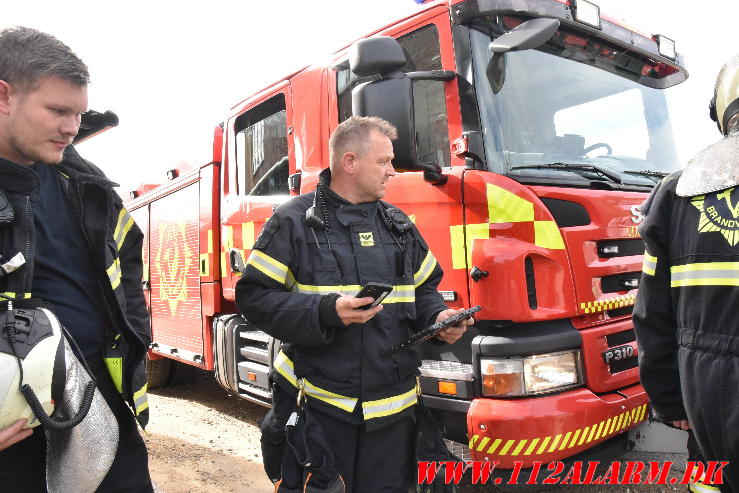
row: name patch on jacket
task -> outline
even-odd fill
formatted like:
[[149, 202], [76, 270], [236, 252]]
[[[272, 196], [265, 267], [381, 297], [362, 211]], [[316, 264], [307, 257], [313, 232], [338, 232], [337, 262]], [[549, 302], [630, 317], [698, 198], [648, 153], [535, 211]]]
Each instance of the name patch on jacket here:
[[364, 247], [370, 247], [375, 245], [373, 237], [373, 232], [360, 232], [359, 234], [358, 232], [360, 243], [360, 245]]
[[720, 232], [726, 239], [731, 246], [735, 246], [739, 241], [739, 200], [738, 193], [734, 193], [735, 186], [726, 190], [712, 194], [693, 197], [691, 203], [701, 212], [698, 227], [699, 232]]

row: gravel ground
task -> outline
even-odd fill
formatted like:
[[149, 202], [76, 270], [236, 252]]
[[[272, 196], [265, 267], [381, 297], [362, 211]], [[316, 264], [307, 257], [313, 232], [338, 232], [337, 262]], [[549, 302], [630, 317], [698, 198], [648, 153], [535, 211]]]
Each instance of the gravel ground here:
[[[151, 420], [145, 438], [150, 455], [150, 469], [157, 493], [207, 493], [212, 492], [271, 493], [275, 490], [262, 469], [257, 422], [268, 411], [264, 407], [250, 403], [227, 392], [216, 383], [211, 372], [198, 372], [193, 381], [186, 384], [154, 389], [150, 394]], [[632, 485], [614, 486], [557, 486], [540, 492], [624, 493], [688, 491], [686, 486], [642, 486]], [[632, 453], [627, 460], [674, 460], [678, 464], [686, 460], [686, 456], [656, 457], [652, 455]], [[475, 493], [493, 491], [490, 486], [467, 486], [460, 489], [462, 493]], [[675, 472], [671, 477], [681, 477], [682, 473]]]

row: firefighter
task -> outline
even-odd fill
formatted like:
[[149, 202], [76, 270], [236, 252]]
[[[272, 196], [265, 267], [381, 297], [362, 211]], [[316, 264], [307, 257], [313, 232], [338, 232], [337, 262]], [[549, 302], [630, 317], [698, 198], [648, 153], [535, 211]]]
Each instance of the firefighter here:
[[[149, 321], [141, 284], [143, 235], [124, 208], [113, 188], [117, 185], [108, 180], [98, 168], [80, 157], [70, 144], [79, 131], [81, 114], [87, 110], [89, 73], [85, 64], [65, 45], [53, 36], [29, 28], [19, 27], [0, 30], [0, 210], [0, 294], [19, 305], [30, 298], [42, 300], [68, 330], [97, 383], [97, 388], [117, 420], [117, 450], [113, 447], [110, 470], [96, 481], [99, 492], [152, 492], [145, 445], [137, 429], [136, 420], [144, 427], [148, 419], [144, 357], [150, 340]], [[20, 421], [0, 432], [0, 490], [17, 493], [46, 491], [47, 434], [41, 425], [30, 431], [17, 431], [27, 423]], [[80, 464], [66, 475], [78, 479], [90, 474], [91, 464]], [[99, 432], [86, 443], [87, 448], [102, 451]], [[90, 491], [84, 484], [69, 486], [67, 491]], [[48, 484], [49, 489], [60, 490], [60, 484]], [[68, 441], [80, 438], [72, 433]]]
[[[710, 107], [711, 117], [725, 137], [698, 154], [683, 171], [668, 176], [656, 187], [642, 208], [647, 217], [639, 228], [646, 245], [642, 278], [633, 316], [639, 349], [640, 377], [659, 419], [686, 430], [692, 428], [704, 459], [708, 461], [729, 461], [724, 474], [725, 485], [718, 486], [722, 492], [739, 492], [739, 392], [739, 319], [734, 315], [739, 302], [739, 56], [734, 56], [719, 73]], [[691, 485], [692, 491], [708, 491], [701, 485]]]
[[[386, 357], [381, 352], [406, 340], [409, 334], [461, 311], [447, 308], [436, 288], [442, 277], [441, 268], [413, 223], [402, 211], [380, 200], [384, 195], [387, 181], [394, 175], [392, 139], [398, 134], [393, 126], [377, 117], [351, 117], [337, 127], [329, 142], [330, 168], [321, 172], [316, 191], [295, 198], [279, 207], [263, 228], [236, 288], [236, 303], [246, 319], [284, 344], [274, 364], [274, 406], [262, 424], [266, 471], [273, 481], [281, 481], [278, 491], [304, 491], [301, 476], [291, 465], [308, 463], [300, 451], [303, 444], [310, 450], [329, 448], [320, 465], [333, 467], [341, 477], [326, 473], [318, 482], [314, 463], [307, 486], [337, 491], [359, 492], [404, 491], [412, 467], [415, 433], [413, 415], [417, 402], [417, 379], [419, 362], [414, 351], [405, 351]], [[280, 466], [278, 445], [286, 421], [296, 407], [296, 395], [305, 396], [305, 430], [290, 420], [287, 453]], [[392, 285], [394, 289], [381, 305], [363, 310], [374, 299], [353, 297], [368, 281]], [[453, 344], [473, 321], [467, 320], [440, 333], [438, 339]], [[303, 442], [294, 446], [295, 435]]]

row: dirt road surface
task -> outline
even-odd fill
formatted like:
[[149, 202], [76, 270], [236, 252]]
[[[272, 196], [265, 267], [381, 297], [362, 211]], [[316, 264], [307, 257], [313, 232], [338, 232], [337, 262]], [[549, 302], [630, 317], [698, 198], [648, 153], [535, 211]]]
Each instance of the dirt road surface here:
[[[150, 469], [157, 493], [208, 493], [212, 492], [257, 493], [270, 493], [274, 491], [262, 468], [257, 421], [267, 412], [266, 408], [240, 399], [218, 386], [210, 372], [199, 372], [190, 383], [152, 390], [150, 396], [151, 420], [145, 438], [150, 455]], [[687, 491], [686, 486], [646, 486], [624, 485], [620, 486], [558, 486], [547, 491], [555, 492], [600, 493], [630, 493]], [[493, 490], [489, 487], [468, 486], [461, 489], [461, 493], [479, 493]], [[632, 456], [630, 460], [659, 460], [654, 457]]]

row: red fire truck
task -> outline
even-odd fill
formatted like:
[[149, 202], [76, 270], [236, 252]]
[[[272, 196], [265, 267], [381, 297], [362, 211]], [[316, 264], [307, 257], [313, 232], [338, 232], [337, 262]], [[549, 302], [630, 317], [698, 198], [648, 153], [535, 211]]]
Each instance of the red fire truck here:
[[151, 312], [153, 339], [150, 352], [151, 387], [167, 382], [167, 372], [184, 364], [214, 371], [218, 383], [246, 400], [270, 405], [269, 371], [280, 344], [241, 317], [234, 305], [234, 288], [261, 228], [279, 204], [316, 186], [318, 173], [328, 165], [328, 139], [335, 126], [351, 115], [379, 115], [398, 126], [394, 165], [401, 172], [389, 182], [386, 199], [409, 213], [446, 273], [439, 289], [451, 307], [483, 306], [475, 324], [457, 344], [420, 347], [422, 397], [446, 429], [446, 436], [459, 454], [477, 460], [499, 461], [502, 468], [539, 461], [617, 456], [627, 448], [626, 431], [648, 418], [648, 399], [638, 379], [636, 343], [630, 315], [638, 286], [644, 249], [636, 228], [642, 217], [637, 208], [661, 177], [679, 168], [664, 89], [686, 80], [687, 73], [671, 39], [640, 33], [600, 13], [597, 5], [583, 0], [438, 0], [418, 6], [419, 10], [335, 53], [330, 64], [309, 66], [271, 84], [234, 106], [214, 132], [212, 161], [190, 171], [171, 169], [166, 184], [135, 190], [126, 206], [146, 234], [144, 284]]

